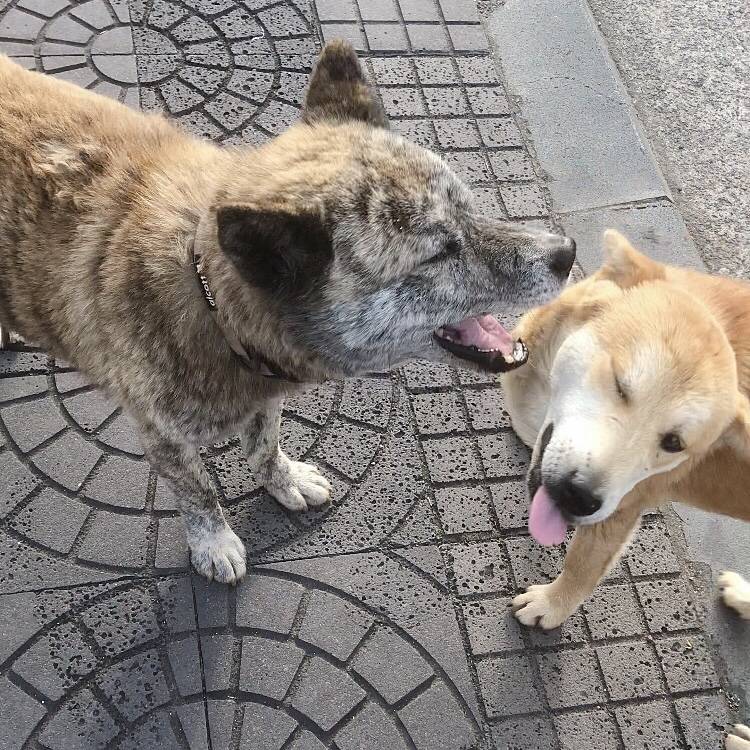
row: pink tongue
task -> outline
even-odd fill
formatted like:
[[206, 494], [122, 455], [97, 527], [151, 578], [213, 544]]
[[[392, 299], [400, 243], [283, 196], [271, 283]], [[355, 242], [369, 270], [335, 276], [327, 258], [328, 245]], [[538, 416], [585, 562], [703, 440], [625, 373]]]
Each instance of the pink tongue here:
[[540, 486], [533, 497], [530, 509], [528, 527], [533, 538], [541, 544], [547, 546], [561, 544], [565, 539], [567, 528], [567, 523], [560, 511], [554, 503], [544, 486]]
[[477, 317], [468, 318], [451, 327], [460, 333], [460, 343], [466, 345], [473, 345], [479, 349], [490, 350], [499, 350], [506, 355], [512, 355], [515, 342], [509, 334], [491, 314]]

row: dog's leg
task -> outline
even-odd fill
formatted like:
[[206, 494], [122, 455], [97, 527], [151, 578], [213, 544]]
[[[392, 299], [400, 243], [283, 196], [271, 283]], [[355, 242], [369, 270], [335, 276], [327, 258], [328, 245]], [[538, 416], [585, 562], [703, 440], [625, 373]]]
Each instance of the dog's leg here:
[[747, 725], [736, 724], [733, 729], [726, 739], [725, 750], [750, 750], [750, 727], [746, 726]]
[[8, 329], [0, 325], [0, 350], [6, 349], [10, 342], [10, 333]]
[[723, 571], [718, 578], [719, 589], [722, 597], [725, 604], [736, 611], [743, 619], [750, 620], [750, 582], [746, 581], [743, 577], [736, 573], [728, 571]]
[[330, 497], [331, 487], [327, 479], [313, 466], [302, 462], [292, 461], [281, 451], [278, 442], [283, 400], [268, 401], [262, 409], [255, 413], [242, 434], [242, 443], [245, 454], [253, 470], [266, 489], [283, 505], [291, 510], [298, 511], [306, 510], [308, 506], [318, 506], [327, 502]]
[[638, 526], [640, 518], [640, 507], [632, 507], [621, 509], [599, 524], [578, 527], [568, 550], [561, 574], [550, 584], [530, 586], [526, 592], [514, 597], [513, 606], [517, 619], [527, 626], [536, 626], [546, 629], [556, 628], [572, 615], [591, 594], [600, 580], [621, 556]]
[[241, 541], [225, 521], [216, 492], [195, 446], [166, 437], [152, 430], [140, 427], [147, 456], [154, 470], [169, 481], [177, 499], [185, 524], [192, 564], [199, 574], [222, 583], [235, 583], [242, 579], [246, 573], [245, 550]]

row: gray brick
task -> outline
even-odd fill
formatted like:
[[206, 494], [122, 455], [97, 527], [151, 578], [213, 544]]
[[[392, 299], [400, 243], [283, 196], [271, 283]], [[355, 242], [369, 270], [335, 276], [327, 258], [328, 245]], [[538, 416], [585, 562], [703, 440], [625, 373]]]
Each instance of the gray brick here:
[[492, 727], [493, 749], [498, 750], [557, 750], [557, 745], [554, 728], [548, 716], [526, 716], [521, 718], [509, 718], [494, 723]]
[[596, 648], [609, 692], [613, 699], [640, 698], [662, 693], [664, 692], [658, 662], [649, 645], [644, 642], [629, 642]]
[[246, 703], [244, 709], [240, 747], [258, 750], [277, 750], [282, 747], [297, 726], [297, 722], [286, 714], [282, 712], [258, 703]]
[[168, 658], [179, 695], [185, 697], [201, 693], [203, 687], [199, 668], [200, 658], [197, 635], [191, 634], [186, 638], [176, 641], [170, 642], [167, 647]]
[[400, 20], [397, 6], [395, 0], [358, 0], [361, 16], [364, 21], [398, 21]]
[[500, 478], [512, 476], [525, 476], [530, 456], [530, 451], [515, 434], [511, 432], [494, 435], [480, 435], [478, 441], [483, 463], [488, 477], [493, 478]]
[[470, 641], [471, 651], [475, 656], [519, 650], [523, 648], [524, 644], [521, 634], [521, 627], [517, 619], [513, 616], [509, 598], [502, 597], [462, 603], [463, 614]]
[[298, 637], [303, 641], [313, 644], [343, 661], [348, 658], [364, 636], [372, 622], [372, 618], [367, 616], [360, 610], [339, 597], [317, 590], [312, 592], [308, 601]]
[[500, 526], [505, 529], [525, 528], [528, 522], [528, 512], [529, 500], [525, 481], [513, 481], [496, 484], [490, 486], [491, 497]]
[[499, 86], [484, 86], [480, 87], [471, 87], [466, 90], [472, 110], [476, 115], [506, 115], [510, 113], [509, 107], [503, 91]]
[[354, 420], [376, 427], [385, 428], [389, 420], [393, 389], [390, 379], [360, 378], [351, 378], [344, 381], [342, 398], [339, 408], [339, 413]]
[[213, 692], [231, 689], [233, 664], [240, 658], [240, 643], [235, 650], [235, 639], [232, 633], [219, 633], [201, 635], [201, 648], [204, 674], [203, 681], [207, 692]]
[[452, 59], [443, 57], [419, 57], [414, 60], [417, 70], [419, 81], [424, 85], [435, 85], [456, 84], [460, 83]]
[[476, 0], [439, 0], [444, 19], [449, 22], [479, 23], [480, 19], [477, 10]]
[[367, 50], [364, 33], [361, 27], [355, 23], [322, 23], [321, 26], [325, 43], [339, 39], [343, 39], [351, 43], [355, 50], [359, 52]]
[[181, 517], [158, 518], [157, 545], [155, 559], [155, 567], [161, 570], [170, 569], [186, 569], [189, 564], [189, 554], [186, 541], [184, 523]]
[[482, 25], [450, 25], [448, 29], [453, 47], [458, 52], [469, 51], [471, 52], [488, 51], [488, 41]]
[[459, 534], [468, 532], [489, 531], [493, 529], [491, 513], [485, 489], [481, 487], [471, 487], [465, 488], [454, 487], [435, 490], [435, 499], [441, 519], [443, 528], [446, 534]]
[[93, 518], [85, 532], [84, 541], [77, 555], [82, 559], [91, 562], [133, 568], [141, 568], [145, 566], [148, 547], [148, 536], [149, 518], [125, 515], [99, 510], [94, 512]]
[[539, 655], [537, 658], [549, 705], [552, 709], [577, 707], [606, 701], [607, 696], [598, 674], [596, 657], [593, 651], [586, 649], [579, 649], [552, 652]]
[[417, 81], [411, 58], [405, 57], [388, 57], [386, 58], [375, 58], [371, 60], [375, 81], [380, 85], [415, 85]]
[[136, 456], [140, 457], [144, 455], [144, 451], [139, 433], [135, 427], [126, 415], [122, 414], [117, 417], [102, 431], [97, 434], [97, 440], [105, 444]]
[[[33, 372], [42, 373], [47, 373], [47, 354], [40, 352], [32, 352], [8, 350], [4, 350], [0, 352], [0, 374], [21, 373], [29, 373]], [[3, 44], [3, 50], [7, 55], [7, 49], [5, 44]]]
[[561, 750], [581, 750], [585, 748], [596, 748], [596, 750], [619, 750], [620, 746], [617, 729], [614, 721], [608, 713], [600, 709], [557, 715], [554, 719], [560, 743]]
[[300, 585], [289, 581], [263, 576], [252, 576], [237, 590], [236, 613], [236, 624], [241, 627], [252, 627], [285, 634], [290, 633], [304, 590]]
[[[49, 548], [61, 553], [69, 552], [89, 513], [89, 508], [77, 500], [65, 496], [50, 488], [46, 488], [20, 511], [12, 521], [11, 525], [14, 530]], [[3, 474], [0, 460], [0, 473], [4, 478], [8, 475]]]
[[407, 23], [407, 32], [414, 52], [449, 51], [449, 41], [444, 27], [440, 25], [425, 25], [421, 24]]
[[[93, 748], [106, 747], [119, 731], [117, 724], [104, 706], [87, 688], [65, 701], [61, 707], [52, 717], [41, 732], [39, 738], [43, 746], [54, 748], [75, 748], [75, 750], [86, 750]], [[19, 724], [25, 726], [15, 718], [9, 727]], [[72, 737], [75, 745], [69, 744]], [[2, 722], [0, 726], [9, 726]], [[21, 745], [14, 745], [20, 749]]]
[[480, 151], [470, 151], [466, 152], [450, 153], [445, 155], [444, 159], [456, 173], [470, 184], [487, 181], [491, 176], [484, 154]]
[[[270, 629], [279, 632], [285, 632], [285, 622], [297, 612], [290, 600], [295, 597], [284, 597], [282, 592], [274, 609], [269, 611], [269, 602], [273, 595], [273, 584], [267, 579], [254, 577], [244, 583], [236, 598], [236, 620], [239, 625], [247, 620], [251, 623], [260, 620], [260, 628], [270, 623]], [[217, 628], [227, 626], [229, 622], [228, 588], [197, 575], [193, 575], [192, 580], [199, 628], [213, 627]], [[260, 612], [257, 614], [253, 611], [246, 617], [247, 600], [246, 593], [248, 587], [259, 590], [250, 592], [249, 596], [256, 595]], [[268, 583], [267, 587], [262, 584]]]
[[666, 702], [655, 701], [648, 703], [630, 706], [616, 707], [615, 712], [625, 747], [629, 750], [681, 750], [684, 746], [673, 723], [669, 706]]
[[325, 750], [325, 745], [313, 734], [307, 731], [304, 731], [289, 744], [285, 750]]
[[503, 201], [511, 218], [534, 217], [548, 215], [549, 211], [543, 191], [538, 184], [530, 184], [508, 185], [500, 185], [500, 190]]
[[[499, 199], [497, 190], [493, 188], [474, 188], [473, 193], [476, 209], [483, 215], [491, 218], [502, 219], [507, 219], [507, 215]], [[462, 384], [487, 383], [491, 383], [495, 382], [488, 373], [474, 373], [465, 370], [460, 372], [462, 372], [461, 379]]]
[[340, 750], [363, 750], [363, 748], [386, 748], [390, 750], [407, 750], [407, 746], [393, 718], [377, 704], [370, 703], [361, 711], [335, 735], [336, 745]]
[[489, 56], [483, 57], [470, 56], [472, 57], [458, 57], [456, 60], [462, 80], [468, 84], [492, 84], [499, 83], [499, 80], [493, 59]]
[[444, 744], [445, 738], [449, 738], [454, 748], [466, 748], [475, 747], [477, 740], [470, 721], [465, 715], [460, 705], [445, 685], [436, 683], [399, 711], [399, 715], [418, 750], [434, 750]]
[[415, 389], [429, 387], [443, 387], [452, 385], [451, 369], [446, 365], [426, 362], [413, 362], [404, 366], [401, 370], [408, 388]]
[[593, 638], [598, 640], [608, 638], [637, 635], [643, 633], [645, 629], [641, 621], [637, 600], [634, 593], [629, 585], [597, 586], [592, 597], [582, 606]]
[[513, 119], [509, 117], [502, 118], [483, 118], [478, 120], [478, 125], [483, 143], [488, 147], [500, 147], [504, 148], [515, 147], [520, 147], [524, 146], [521, 134]]
[[660, 632], [677, 631], [697, 627], [699, 623], [696, 611], [694, 596], [685, 583], [681, 580], [651, 581], [643, 581], [636, 584], [637, 593], [650, 631], [656, 633]]
[[454, 392], [444, 393], [414, 394], [411, 398], [418, 430], [420, 434], [429, 435], [462, 431], [466, 429], [466, 422], [458, 394]]
[[531, 664], [527, 655], [516, 655], [518, 656], [492, 657], [483, 660], [476, 665], [483, 699], [490, 719], [540, 710], [542, 706], [540, 698], [533, 684]]
[[368, 681], [389, 704], [394, 704], [433, 675], [432, 669], [423, 658], [405, 639], [390, 628], [380, 627], [359, 650], [351, 663], [353, 670]]
[[47, 378], [43, 375], [36, 375], [34, 376], [5, 378], [0, 380], [0, 403], [16, 399], [24, 398], [29, 396], [41, 394], [47, 392]]
[[667, 530], [662, 521], [641, 528], [636, 535], [628, 551], [626, 558], [627, 565], [633, 575], [645, 575], [657, 573], [676, 573], [681, 572], [681, 566], [674, 553]]
[[162, 613], [162, 627], [170, 633], [183, 633], [194, 628], [196, 619], [193, 590], [190, 581], [187, 577], [173, 577], [159, 580], [156, 585], [157, 591]]
[[388, 115], [394, 117], [403, 117], [422, 116], [426, 115], [426, 110], [419, 89], [407, 87], [400, 89], [382, 89], [381, 96], [384, 107]]
[[440, 15], [435, 0], [399, 0], [403, 16], [406, 21], [431, 21], [436, 22], [440, 20]]
[[505, 428], [511, 427], [510, 417], [505, 408], [502, 391], [498, 389], [485, 389], [481, 390], [468, 390], [464, 393], [468, 409], [470, 422], [473, 429], [478, 430]]
[[423, 446], [430, 476], [434, 482], [446, 482], [481, 478], [481, 472], [479, 462], [475, 456], [471, 440], [467, 436], [441, 439], [427, 440], [423, 441]]
[[117, 663], [103, 672], [96, 680], [98, 686], [106, 696], [115, 702], [120, 713], [131, 722], [146, 713], [169, 702], [170, 696], [157, 650], [151, 650], [142, 654], [138, 654]]
[[[421, 146], [431, 149], [436, 149], [438, 144], [430, 121], [426, 120], [396, 120], [391, 125], [392, 129], [407, 139]], [[431, 365], [436, 368], [442, 367], [439, 365]], [[441, 366], [448, 370], [447, 366]]]
[[561, 627], [547, 631], [537, 628], [527, 630], [529, 640], [536, 648], [552, 648], [560, 645], [571, 644], [581, 644], [589, 642], [582, 612], [578, 610], [563, 623]]
[[506, 544], [517, 586], [524, 589], [528, 586], [552, 581], [559, 573], [562, 567], [563, 556], [559, 547], [544, 547], [528, 536], [508, 538]]
[[67, 424], [54, 403], [50, 398], [44, 398], [37, 401], [16, 404], [6, 407], [2, 410], [2, 419], [12, 438], [21, 451], [25, 453], [35, 448], [65, 428]]
[[73, 491], [79, 490], [88, 476], [103, 454], [101, 450], [72, 431], [68, 430], [60, 434], [33, 457], [33, 463], [47, 476], [56, 482]]
[[258, 636], [245, 636], [242, 640], [242, 646], [239, 684], [240, 690], [247, 690], [280, 701], [284, 698], [304, 658], [304, 652], [300, 648], [288, 643], [282, 643]]
[[467, 595], [488, 593], [505, 594], [511, 594], [509, 571], [503, 556], [501, 542], [497, 541], [449, 545], [445, 550], [450, 557], [459, 595], [463, 596]]
[[656, 641], [656, 649], [663, 667], [669, 689], [674, 692], [680, 692], [692, 690], [716, 688], [720, 686], [715, 670], [711, 653], [704, 637], [700, 635], [686, 635], [679, 637]]
[[29, 495], [39, 484], [38, 480], [9, 449], [0, 454], [0, 475], [3, 479], [4, 488], [0, 498], [0, 517], [4, 516], [14, 508], [18, 503]]
[[376, 455], [381, 443], [381, 436], [372, 430], [365, 427], [352, 425], [342, 421], [338, 421], [332, 425], [328, 432], [324, 435], [318, 448], [318, 455], [329, 464], [343, 473], [351, 479], [358, 479]]
[[717, 695], [699, 695], [692, 697], [678, 698], [673, 702], [687, 743], [686, 750], [711, 750], [722, 747], [725, 732], [730, 728], [732, 722], [725, 698], [721, 693]]
[[393, 23], [377, 24], [365, 23], [365, 30], [369, 44], [369, 48], [373, 51], [408, 51], [409, 45], [403, 26], [398, 23]]
[[145, 505], [150, 471], [148, 464], [143, 461], [138, 461], [119, 456], [110, 456], [97, 470], [96, 475], [88, 482], [84, 492], [89, 497], [98, 502], [122, 508], [143, 509]]
[[525, 180], [531, 179], [535, 176], [532, 162], [524, 152], [520, 151], [502, 151], [490, 153], [489, 158], [492, 169], [496, 177], [500, 180], [506, 181]]
[[302, 677], [294, 692], [291, 705], [309, 717], [324, 731], [328, 731], [367, 695], [352, 679], [349, 675], [316, 656], [311, 659], [304, 670]]
[[444, 87], [436, 88], [430, 87], [424, 89], [424, 93], [430, 113], [434, 116], [461, 115], [466, 114], [468, 110], [467, 104], [462, 89], [458, 87]]

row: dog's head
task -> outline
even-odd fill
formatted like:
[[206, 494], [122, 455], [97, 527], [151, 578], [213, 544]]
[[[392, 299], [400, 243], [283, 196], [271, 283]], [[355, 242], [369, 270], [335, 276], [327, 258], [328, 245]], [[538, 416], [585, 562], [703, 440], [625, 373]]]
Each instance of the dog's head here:
[[312, 76], [301, 122], [255, 152], [246, 167], [239, 159], [235, 176], [223, 191], [216, 210], [220, 246], [247, 282], [266, 294], [296, 346], [326, 363], [332, 374], [384, 369], [415, 357], [449, 361], [458, 356], [486, 369], [502, 370], [525, 362], [525, 351], [489, 313], [540, 304], [554, 296], [566, 282], [576, 253], [573, 241], [557, 235], [488, 219], [475, 211], [470, 191], [439, 157], [389, 131], [381, 106], [364, 78], [354, 51], [341, 41], [326, 46]]
[[604, 237], [610, 257], [586, 288], [592, 299], [589, 318], [565, 338], [555, 356], [550, 375], [550, 401], [545, 423], [534, 451], [528, 482], [532, 500], [530, 528], [539, 541], [561, 542], [567, 521], [581, 526], [605, 520], [635, 486], [652, 476], [673, 471], [687, 462], [699, 460], [738, 431], [747, 434], [748, 401], [738, 390], [737, 367], [733, 350], [719, 322], [703, 304], [665, 279], [665, 267], [636, 252], [620, 234], [609, 231]]

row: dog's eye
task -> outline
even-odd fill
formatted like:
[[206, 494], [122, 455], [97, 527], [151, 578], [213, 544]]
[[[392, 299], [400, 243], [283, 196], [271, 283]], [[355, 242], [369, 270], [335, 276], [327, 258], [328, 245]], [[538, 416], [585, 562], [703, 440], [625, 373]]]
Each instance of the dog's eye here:
[[617, 393], [620, 398], [626, 403], [629, 401], [629, 394], [616, 374], [614, 377], [614, 382]]
[[435, 264], [459, 255], [461, 247], [460, 243], [458, 240], [451, 238], [446, 241], [442, 251], [435, 255], [424, 261], [427, 264]]
[[660, 443], [662, 450], [671, 453], [677, 453], [683, 451], [685, 447], [679, 435], [674, 432], [669, 432], [662, 436]]

